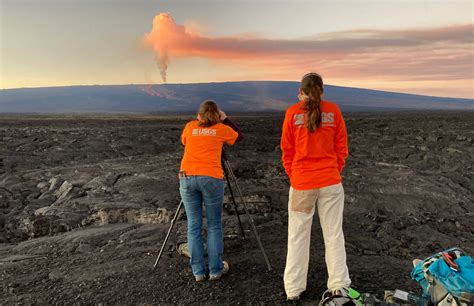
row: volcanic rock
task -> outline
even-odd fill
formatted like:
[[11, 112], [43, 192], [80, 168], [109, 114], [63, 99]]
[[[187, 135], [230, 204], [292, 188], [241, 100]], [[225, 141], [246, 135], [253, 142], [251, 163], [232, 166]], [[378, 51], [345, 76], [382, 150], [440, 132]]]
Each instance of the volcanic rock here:
[[[225, 150], [250, 214], [246, 214], [236, 186], [232, 185], [242, 229], [227, 185], [224, 208], [225, 259], [231, 263], [230, 273], [219, 282], [195, 284], [188, 260], [177, 254], [176, 243], [186, 241], [187, 222], [184, 209], [179, 213], [157, 269], [152, 268], [180, 201], [178, 172], [183, 150], [179, 140], [182, 128], [194, 116], [167, 117], [150, 115], [84, 116], [14, 116], [0, 117], [0, 276], [4, 285], [0, 290], [0, 299], [3, 303], [74, 304], [118, 303], [122, 304], [203, 303], [223, 304], [254, 303], [281, 304], [285, 299], [282, 278], [286, 259], [289, 181], [282, 167], [279, 140], [283, 113], [233, 118], [243, 131], [245, 140]], [[344, 228], [348, 265], [354, 287], [382, 298], [385, 290], [401, 289], [416, 291], [420, 288], [410, 278], [412, 258], [423, 258], [446, 247], [457, 246], [474, 255], [474, 206], [473, 161], [474, 112], [403, 112], [344, 114], [347, 126], [350, 154], [342, 174], [345, 193]], [[308, 288], [302, 302], [317, 303], [326, 286], [324, 243], [316, 209], [312, 228]], [[274, 270], [268, 272], [251, 224], [251, 218]], [[207, 239], [207, 226], [204, 218], [203, 238]]]

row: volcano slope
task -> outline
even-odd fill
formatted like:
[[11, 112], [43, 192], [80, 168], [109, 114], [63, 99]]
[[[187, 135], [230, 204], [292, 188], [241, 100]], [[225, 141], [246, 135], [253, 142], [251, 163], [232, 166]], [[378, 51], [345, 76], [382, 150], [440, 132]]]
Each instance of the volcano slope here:
[[[42, 116], [5, 116], [0, 118], [0, 299], [3, 303], [118, 303], [122, 304], [197, 303], [279, 303], [285, 300], [282, 279], [286, 254], [288, 181], [280, 163], [279, 140], [283, 114], [262, 116], [234, 117], [235, 122], [243, 129], [244, 140], [228, 151], [229, 158], [273, 269], [268, 272], [245, 213], [242, 217], [247, 239], [243, 240], [230, 202], [226, 196], [224, 219], [226, 238], [226, 258], [231, 264], [231, 273], [218, 282], [194, 283], [187, 259], [176, 253], [176, 243], [185, 240], [186, 226], [185, 215], [181, 213], [157, 270], [151, 269], [179, 201], [177, 173], [183, 150], [179, 142], [181, 130], [189, 117], [123, 116], [52, 117]], [[473, 159], [474, 112], [457, 112], [345, 114], [349, 136], [350, 156], [343, 173], [346, 196], [344, 227], [349, 268], [354, 287], [362, 292], [370, 292], [382, 298], [385, 289], [417, 290], [418, 285], [409, 279], [412, 258], [422, 258], [450, 246], [457, 246], [474, 255]], [[303, 302], [316, 302], [325, 288], [324, 244], [316, 215], [313, 226], [308, 290], [303, 296]]]

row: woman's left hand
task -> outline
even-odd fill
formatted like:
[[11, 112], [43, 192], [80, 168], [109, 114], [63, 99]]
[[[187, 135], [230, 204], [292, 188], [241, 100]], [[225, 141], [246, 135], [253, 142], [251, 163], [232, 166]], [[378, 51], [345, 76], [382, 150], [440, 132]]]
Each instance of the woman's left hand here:
[[223, 121], [227, 118], [225, 117], [227, 117], [225, 112], [221, 110], [219, 110], [220, 120]]

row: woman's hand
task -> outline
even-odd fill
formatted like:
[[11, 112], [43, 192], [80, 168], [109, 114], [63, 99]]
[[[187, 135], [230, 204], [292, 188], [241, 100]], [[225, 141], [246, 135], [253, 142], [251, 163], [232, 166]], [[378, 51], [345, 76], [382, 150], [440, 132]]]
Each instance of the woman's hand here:
[[220, 120], [220, 121], [224, 121], [226, 118], [227, 117], [225, 112], [221, 110], [219, 110]]

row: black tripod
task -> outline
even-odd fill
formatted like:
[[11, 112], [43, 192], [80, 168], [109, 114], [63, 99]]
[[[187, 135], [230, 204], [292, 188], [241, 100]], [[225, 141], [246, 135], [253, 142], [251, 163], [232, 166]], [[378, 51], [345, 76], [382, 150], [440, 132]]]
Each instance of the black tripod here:
[[244, 240], [245, 238], [244, 231], [240, 220], [240, 216], [238, 212], [237, 205], [233, 194], [231, 180], [232, 180], [236, 188], [242, 204], [246, 214], [249, 220], [249, 222], [258, 244], [267, 266], [268, 271], [272, 271], [272, 268], [262, 244], [253, 220], [248, 210], [247, 205], [244, 198], [236, 177], [230, 164], [229, 160], [228, 160], [224, 150], [222, 152], [222, 159], [224, 167], [225, 174], [228, 185], [229, 190], [235, 209], [235, 210], [239, 223]]
[[[272, 270], [270, 263], [264, 249], [252, 218], [249, 212], [244, 198], [241, 190], [231, 166], [228, 160], [224, 150], [222, 152], [222, 163], [229, 191], [234, 207], [243, 238], [246, 239], [243, 227], [241, 222], [240, 217], [232, 188], [232, 181], [237, 190], [239, 196], [247, 216], [251, 225], [251, 227], [259, 246], [267, 266], [268, 271]], [[153, 270], [155, 269], [160, 259], [169, 237], [181, 210], [183, 205], [182, 199], [179, 204], [175, 214], [171, 222], [171, 224], [154, 265]]]

